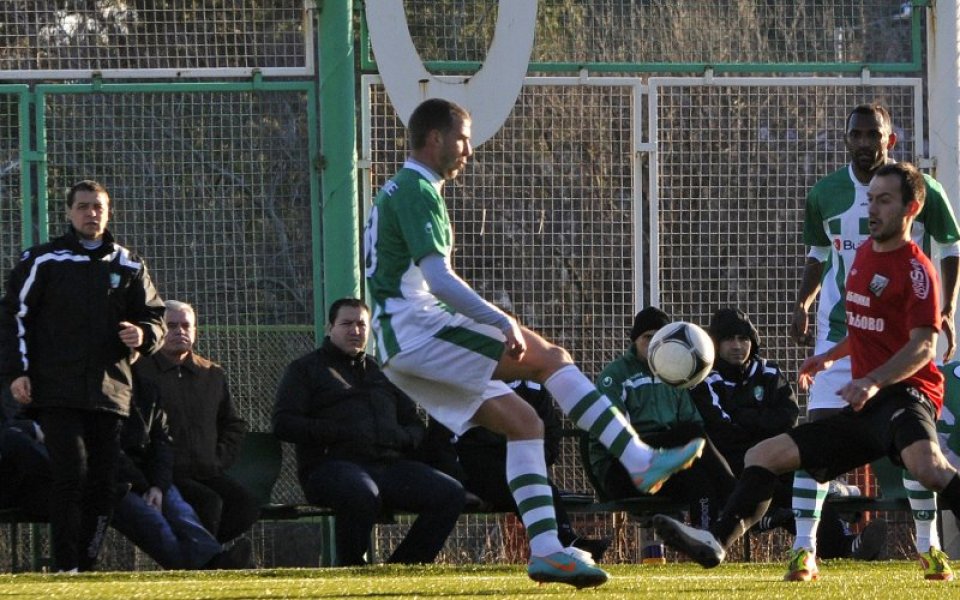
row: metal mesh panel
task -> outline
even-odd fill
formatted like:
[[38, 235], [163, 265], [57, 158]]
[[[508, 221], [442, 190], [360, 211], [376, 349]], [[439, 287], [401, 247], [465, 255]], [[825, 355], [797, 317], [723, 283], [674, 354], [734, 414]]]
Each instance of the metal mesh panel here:
[[19, 138], [20, 133], [19, 94], [0, 93], [0, 270], [5, 278], [9, 270], [15, 263], [21, 248], [21, 172]]
[[659, 228], [660, 304], [675, 317], [706, 325], [713, 311], [722, 306], [737, 306], [749, 314], [759, 330], [765, 355], [779, 363], [791, 379], [808, 349], [798, 347], [788, 340], [787, 329], [799, 286], [806, 250], [801, 241], [805, 195], [816, 181], [849, 162], [842, 141], [848, 111], [863, 101], [880, 100], [891, 110], [899, 140], [893, 155], [897, 160], [914, 160], [918, 142], [913, 127], [914, 87], [876, 87], [704, 85], [682, 84], [658, 88]]
[[311, 224], [305, 97], [299, 93], [214, 93], [182, 94], [109, 94], [48, 96], [46, 107], [51, 236], [63, 229], [63, 191], [81, 178], [97, 178], [109, 189], [115, 206], [110, 227], [119, 241], [143, 254], [162, 297], [190, 302], [198, 312], [200, 352], [224, 365], [238, 408], [254, 429], [268, 430], [274, 390], [285, 365], [313, 347], [313, 310]]
[[[900, 0], [858, 0], [797, 2], [793, 0], [714, 2], [694, 0], [627, 2], [608, 0], [541, 0], [532, 62], [603, 63], [834, 63], [906, 62], [911, 59], [910, 8]], [[484, 61], [496, 25], [497, 0], [406, 0], [405, 6], [412, 37], [422, 59], [429, 61]]]
[[304, 0], [274, 0], [270, 2], [251, 0], [215, 0], [200, 2], [188, 0], [100, 0], [93, 2], [70, 0], [6, 0], [0, 4], [0, 70], [41, 71], [76, 69], [102, 71], [121, 69], [153, 69], [302, 68], [308, 63], [309, 41], [305, 31]]

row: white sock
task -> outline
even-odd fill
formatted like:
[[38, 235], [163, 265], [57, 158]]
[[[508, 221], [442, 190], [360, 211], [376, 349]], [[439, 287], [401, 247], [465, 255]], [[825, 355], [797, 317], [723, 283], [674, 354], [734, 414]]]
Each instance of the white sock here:
[[805, 471], [798, 471], [794, 474], [793, 495], [793, 508], [795, 519], [796, 535], [793, 546], [794, 550], [805, 549], [815, 554], [817, 549], [816, 538], [821, 516], [823, 504], [827, 494], [828, 484], [822, 484], [813, 479]]
[[903, 476], [903, 484], [906, 489], [916, 529], [916, 540], [915, 545], [918, 553], [926, 553], [933, 547], [940, 548], [940, 541], [936, 525], [937, 509], [937, 497], [935, 492], [927, 490], [904, 469]]

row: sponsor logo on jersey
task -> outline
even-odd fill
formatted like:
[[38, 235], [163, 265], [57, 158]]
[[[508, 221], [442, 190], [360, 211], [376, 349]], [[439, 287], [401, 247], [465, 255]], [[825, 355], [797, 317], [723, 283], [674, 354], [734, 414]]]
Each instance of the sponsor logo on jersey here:
[[428, 222], [427, 222], [424, 227], [425, 233], [430, 236], [434, 235], [433, 234], [433, 230], [432, 223]]
[[[878, 297], [880, 296], [889, 283], [889, 278], [878, 273], [874, 275], [869, 284], [868, 287], [871, 293]], [[868, 303], [864, 305], [869, 307], [869, 298], [867, 298]]]
[[862, 240], [855, 240], [845, 239], [838, 237], [834, 239], [833, 245], [836, 251], [852, 251], [857, 249], [862, 242]]
[[885, 320], [881, 317], [871, 317], [847, 311], [847, 321], [848, 327], [864, 330], [878, 332], [883, 332], [885, 329]]
[[753, 389], [753, 396], [756, 401], [762, 401], [764, 396], [764, 391], [762, 386], [755, 386]]
[[846, 295], [846, 299], [847, 301], [860, 306], [869, 307], [870, 305], [870, 297], [850, 291], [848, 291]]
[[923, 300], [927, 298], [930, 292], [930, 281], [920, 261], [914, 259], [910, 259], [911, 269], [910, 277], [912, 284], [913, 291], [917, 298]]

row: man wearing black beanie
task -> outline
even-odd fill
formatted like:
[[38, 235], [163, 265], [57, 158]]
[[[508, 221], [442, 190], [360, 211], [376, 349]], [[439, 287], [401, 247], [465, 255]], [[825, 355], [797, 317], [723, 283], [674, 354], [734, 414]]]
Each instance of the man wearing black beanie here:
[[[626, 415], [642, 440], [663, 447], [679, 446], [697, 437], [704, 437], [703, 422], [687, 390], [668, 385], [653, 374], [647, 362], [647, 353], [651, 339], [658, 330], [672, 322], [668, 314], [656, 307], [647, 307], [636, 314], [629, 336], [631, 343], [625, 352], [602, 371], [597, 382], [598, 389], [607, 396], [618, 410]], [[707, 440], [702, 456], [692, 467], [671, 477], [658, 494], [689, 502], [694, 526], [706, 528], [715, 518], [735, 483], [734, 477], [719, 451]], [[639, 496], [625, 470], [599, 441], [591, 437], [589, 469], [599, 486], [600, 497], [617, 499]]]

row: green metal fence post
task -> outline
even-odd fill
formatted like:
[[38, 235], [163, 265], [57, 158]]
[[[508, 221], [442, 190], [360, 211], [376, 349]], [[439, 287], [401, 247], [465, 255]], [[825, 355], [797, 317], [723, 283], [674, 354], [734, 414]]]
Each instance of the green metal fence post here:
[[[361, 292], [360, 275], [358, 196], [356, 140], [356, 104], [353, 31], [351, 2], [319, 2], [320, 12], [318, 32], [320, 53], [318, 69], [320, 77], [319, 84], [322, 193], [322, 261], [325, 301], [325, 307], [338, 297], [349, 296], [359, 297]], [[318, 322], [324, 322], [322, 315], [318, 315]]]

